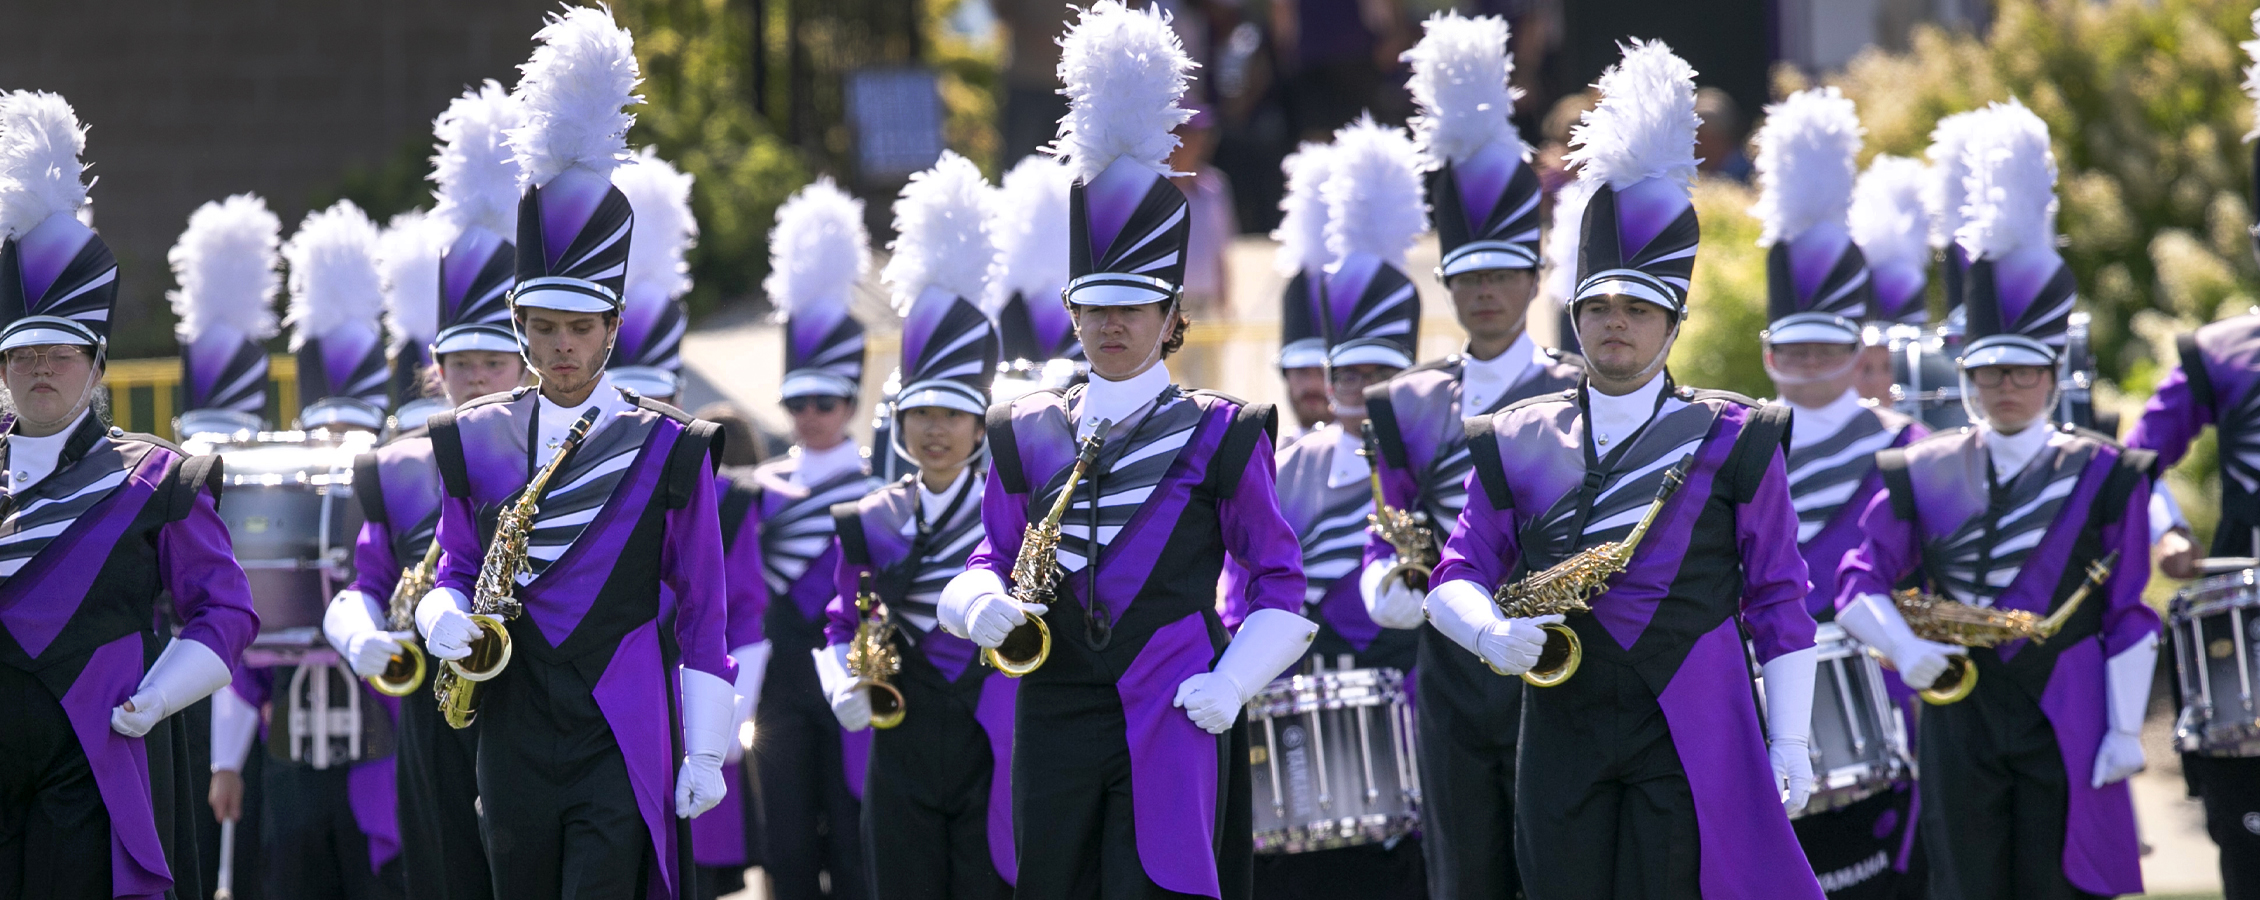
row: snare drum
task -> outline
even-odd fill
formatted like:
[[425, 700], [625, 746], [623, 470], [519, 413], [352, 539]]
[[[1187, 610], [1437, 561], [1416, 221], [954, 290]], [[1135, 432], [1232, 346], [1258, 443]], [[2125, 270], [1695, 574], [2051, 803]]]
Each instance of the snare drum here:
[[191, 453], [218, 453], [224, 457], [224, 502], [218, 507], [238, 560], [245, 573], [261, 628], [254, 647], [269, 664], [291, 662], [290, 657], [320, 643], [320, 626], [330, 596], [351, 583], [353, 547], [364, 518], [351, 490], [354, 458], [374, 447], [373, 435], [283, 432], [228, 436], [198, 435], [183, 447]]
[[2246, 569], [2202, 578], [2181, 591], [2170, 604], [2169, 620], [2183, 703], [2174, 732], [2178, 751], [2232, 757], [2260, 756], [2260, 706], [2254, 697], [2260, 686], [2260, 571]]
[[1941, 329], [1934, 333], [1912, 325], [1896, 325], [1887, 331], [1893, 370], [1893, 409], [1912, 417], [1934, 431], [1958, 428], [1969, 424], [1963, 404], [1958, 359], [1962, 337], [1956, 331]]
[[1401, 671], [1383, 668], [1325, 672], [1275, 681], [1249, 701], [1255, 852], [1289, 854], [1384, 842], [1416, 830], [1420, 795], [1413, 751], [1413, 721]]
[[1832, 622], [1818, 624], [1815, 639], [1817, 657], [1809, 744], [1815, 779], [1814, 793], [1798, 816], [1829, 811], [1851, 805], [1890, 788], [1908, 773], [1909, 747], [1905, 723], [1887, 693], [1880, 664], [1838, 625]]

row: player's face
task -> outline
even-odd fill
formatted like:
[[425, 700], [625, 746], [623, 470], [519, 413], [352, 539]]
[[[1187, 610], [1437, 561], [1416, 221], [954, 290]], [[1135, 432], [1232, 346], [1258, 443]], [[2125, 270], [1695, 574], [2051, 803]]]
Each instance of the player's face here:
[[1583, 301], [1578, 308], [1578, 328], [1588, 364], [1596, 374], [1612, 381], [1632, 381], [1654, 364], [1665, 350], [1673, 328], [1673, 315], [1661, 306], [1624, 295], [1607, 295]]
[[1534, 297], [1537, 283], [1534, 269], [1485, 269], [1466, 272], [1453, 276], [1446, 282], [1458, 320], [1473, 342], [1486, 343], [1512, 338], [1523, 328], [1530, 303]]
[[791, 419], [795, 443], [809, 450], [828, 450], [845, 440], [847, 435], [847, 427], [855, 405], [847, 398], [828, 396], [802, 396], [785, 399], [783, 403]]
[[917, 407], [905, 411], [901, 417], [901, 441], [914, 462], [923, 470], [953, 470], [963, 466], [973, 453], [980, 437], [981, 419], [969, 413], [943, 407]]
[[1083, 346], [1094, 373], [1110, 380], [1125, 380], [1141, 373], [1160, 357], [1158, 347], [1170, 322], [1172, 304], [1165, 301], [1133, 306], [1071, 306], [1077, 335]]
[[1282, 371], [1292, 409], [1298, 423], [1307, 428], [1321, 424], [1332, 419], [1328, 395], [1329, 388], [1324, 366], [1290, 368]]
[[91, 386], [100, 376], [91, 347], [72, 344], [45, 344], [13, 348], [5, 354], [5, 380], [18, 418], [28, 425], [40, 425], [59, 428], [75, 417], [91, 395]]
[[1333, 411], [1341, 417], [1362, 417], [1365, 413], [1364, 390], [1370, 386], [1380, 384], [1401, 370], [1395, 367], [1372, 364], [1357, 364], [1331, 367], [1329, 384]]
[[1990, 425], [2006, 434], [2018, 432], [2040, 420], [2048, 410], [2053, 389], [2051, 368], [2039, 366], [1985, 366], [1970, 370], [1969, 377], [1975, 391], [1979, 407]]
[[570, 312], [528, 307], [519, 310], [521, 333], [536, 376], [544, 383], [545, 389], [570, 394], [578, 391], [600, 376], [618, 329], [618, 317], [595, 313]]
[[525, 372], [524, 361], [519, 355], [503, 351], [481, 350], [461, 350], [440, 356], [441, 380], [448, 404], [459, 405], [481, 396], [513, 389], [522, 382]]

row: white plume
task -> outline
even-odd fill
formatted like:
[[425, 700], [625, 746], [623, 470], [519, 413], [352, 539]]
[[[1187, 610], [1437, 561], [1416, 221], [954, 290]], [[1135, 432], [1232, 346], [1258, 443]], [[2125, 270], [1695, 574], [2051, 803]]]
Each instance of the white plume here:
[[377, 255], [384, 288], [385, 326], [396, 344], [425, 345], [437, 336], [440, 300], [440, 259], [460, 230], [434, 213], [412, 210], [395, 215], [379, 237]]
[[991, 290], [985, 306], [994, 315], [1014, 293], [1024, 294], [1031, 302], [1049, 302], [1069, 279], [1069, 195], [1074, 174], [1053, 157], [1032, 153], [1003, 175], [990, 222], [991, 239], [997, 244], [996, 271], [991, 272]]
[[523, 109], [517, 98], [505, 91], [497, 81], [489, 80], [454, 99], [434, 123], [436, 154], [431, 158], [437, 203], [433, 215], [453, 224], [458, 233], [473, 226], [481, 226], [508, 240], [515, 241], [520, 171], [518, 161], [507, 142], [507, 133], [524, 123]]
[[1955, 234], [1963, 223], [1964, 181], [1969, 171], [1962, 151], [1980, 117], [1980, 111], [1967, 111], [1940, 118], [1930, 135], [1931, 143], [1925, 153], [1930, 165], [1924, 192], [1924, 203], [1930, 219], [1929, 239], [1932, 247], [1942, 249], [1953, 243]]
[[1766, 108], [1766, 118], [1756, 137], [1758, 149], [1755, 164], [1762, 194], [1752, 210], [1762, 223], [1761, 248], [1795, 238], [1817, 225], [1845, 222], [1857, 176], [1857, 157], [1865, 135], [1853, 101], [1831, 86], [1802, 90]]
[[166, 255], [178, 287], [165, 295], [179, 321], [175, 332], [183, 343], [193, 343], [215, 325], [231, 328], [253, 341], [262, 341], [279, 333], [273, 302], [282, 280], [279, 272], [280, 220], [257, 195], [246, 193], [203, 204], [190, 215], [186, 228]]
[[2055, 192], [2057, 169], [2046, 124], [2014, 98], [2008, 102], [1990, 104], [1963, 151], [1969, 171], [1965, 179], [1964, 220], [1954, 237], [1972, 259], [1998, 258], [2016, 249], [2031, 246], [2054, 246], [2054, 221], [2058, 206]]
[[1274, 260], [1276, 272], [1289, 279], [1307, 269], [1322, 269], [1333, 262], [1334, 256], [1328, 252], [1326, 236], [1328, 221], [1326, 200], [1320, 191], [1331, 175], [1333, 148], [1326, 144], [1306, 142], [1281, 162], [1285, 177], [1285, 190], [1279, 205], [1283, 214], [1279, 226], [1269, 235], [1277, 244]]
[[991, 188], [973, 161], [946, 149], [928, 170], [913, 174], [893, 205], [895, 240], [888, 245], [891, 255], [882, 272], [896, 312], [906, 315], [920, 294], [929, 286], [978, 303], [987, 293], [989, 274], [996, 257], [996, 247], [988, 231]]
[[[2243, 90], [2256, 106], [2254, 128], [2245, 135], [2244, 139], [2249, 142], [2260, 138], [2260, 39], [2241, 42], [2240, 46], [2254, 62], [2252, 66], [2247, 66], [2244, 70]], [[2255, 10], [2250, 18], [2255, 33], [2260, 33], [2260, 10]]]
[[1179, 143], [1172, 131], [1194, 115], [1179, 105], [1196, 64], [1187, 55], [1167, 13], [1157, 5], [1134, 11], [1116, 0], [1101, 0], [1082, 12], [1060, 41], [1061, 57], [1057, 70], [1070, 104], [1051, 152], [1065, 159], [1082, 181], [1094, 178], [1117, 159], [1127, 157], [1157, 173], [1169, 175], [1166, 159]]
[[1651, 178], [1667, 178], [1689, 185], [1696, 175], [1695, 138], [1701, 121], [1695, 110], [1695, 70], [1660, 40], [1638, 41], [1622, 46], [1623, 58], [1606, 70], [1595, 85], [1602, 95], [1597, 107], [1582, 114], [1572, 133], [1568, 163], [1579, 168], [1581, 180], [1603, 182], [1618, 190]]
[[290, 299], [286, 324], [293, 328], [291, 351], [298, 351], [308, 337], [320, 337], [345, 326], [364, 325], [374, 331], [384, 310], [383, 280], [377, 264], [378, 229], [368, 216], [349, 200], [341, 200], [327, 209], [309, 213], [281, 251], [289, 266], [288, 284]]
[[1527, 161], [1531, 152], [1512, 122], [1513, 107], [1523, 92], [1510, 86], [1514, 65], [1509, 24], [1500, 16], [1463, 17], [1456, 10], [1434, 14], [1424, 23], [1425, 37], [1400, 57], [1412, 68], [1407, 87], [1420, 112], [1409, 123], [1427, 168], [1437, 168], [1448, 162], [1463, 162], [1488, 145], [1499, 142]]
[[636, 118], [623, 108], [643, 102], [633, 91], [641, 80], [630, 34], [615, 23], [607, 7], [576, 7], [548, 15], [547, 24], [534, 36], [540, 43], [520, 69], [522, 76], [516, 92], [523, 105], [524, 123], [508, 130], [507, 142], [521, 167], [520, 184], [540, 187], [576, 164], [605, 176], [627, 157], [626, 133]]
[[1400, 128], [1380, 126], [1367, 114], [1335, 133], [1329, 174], [1319, 188], [1326, 209], [1325, 246], [1330, 257], [1337, 260], [1354, 253], [1370, 253], [1402, 269], [1406, 252], [1428, 225], [1417, 152], [1408, 136]]
[[1905, 157], [1878, 154], [1857, 180], [1850, 207], [1848, 229], [1852, 239], [1872, 266], [1879, 269], [1897, 265], [1927, 266], [1931, 251], [1928, 241], [1928, 216], [1921, 197], [1929, 173], [1921, 161]]
[[1543, 286], [1549, 296], [1564, 304], [1575, 292], [1579, 251], [1585, 210], [1595, 190], [1595, 184], [1578, 179], [1562, 186], [1555, 195], [1549, 226], [1542, 243], [1545, 271]]
[[771, 268], [762, 285], [775, 306], [774, 317], [780, 322], [797, 311], [808, 311], [823, 303], [848, 304], [851, 290], [869, 269], [871, 257], [862, 201], [846, 194], [828, 177], [819, 177], [777, 208], [775, 226], [770, 235]]
[[21, 236], [57, 212], [75, 213], [86, 200], [89, 185], [80, 179], [85, 167], [79, 158], [84, 149], [86, 132], [68, 102], [60, 95], [46, 92], [16, 91], [0, 95], [0, 235]]
[[680, 171], [657, 155], [654, 148], [644, 147], [629, 164], [613, 172], [613, 182], [630, 203], [635, 218], [625, 275], [630, 295], [645, 294], [654, 284], [663, 288], [651, 295], [670, 300], [687, 293], [692, 285], [685, 253], [697, 243], [698, 224], [689, 203], [695, 176]]

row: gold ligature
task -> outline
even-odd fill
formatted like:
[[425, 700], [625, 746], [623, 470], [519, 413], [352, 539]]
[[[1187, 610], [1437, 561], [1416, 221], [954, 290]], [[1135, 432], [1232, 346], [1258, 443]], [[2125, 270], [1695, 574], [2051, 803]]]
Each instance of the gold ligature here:
[[[1516, 582], [1500, 586], [1493, 598], [1502, 615], [1510, 619], [1590, 612], [1590, 601], [1607, 589], [1607, 580], [1625, 570], [1640, 543], [1671, 497], [1683, 483], [1694, 458], [1690, 453], [1667, 472], [1654, 500], [1626, 538], [1589, 547], [1556, 564]], [[1555, 687], [1569, 680], [1582, 661], [1582, 646], [1574, 631], [1565, 624], [1544, 625], [1547, 637], [1538, 662], [1520, 677], [1537, 687]]]
[[487, 550], [475, 586], [471, 618], [483, 634], [471, 643], [469, 656], [445, 663], [434, 686], [443, 717], [453, 729], [467, 728], [477, 716], [478, 684], [496, 678], [507, 666], [513, 652], [506, 622], [521, 615], [522, 605], [513, 595], [518, 574], [529, 572], [527, 549], [541, 494], [575, 448], [582, 442], [599, 412], [592, 408], [576, 421], [549, 462], [533, 476], [516, 501], [503, 509], [498, 517], [494, 538]]
[[[1063, 573], [1057, 562], [1059, 526], [1071, 504], [1074, 491], [1098, 455], [1111, 422], [1098, 419], [1088, 435], [1080, 440], [1077, 458], [1053, 506], [1041, 522], [1028, 524], [1012, 572], [1011, 598], [1018, 604], [1051, 604]], [[1041, 667], [1048, 657], [1053, 639], [1043, 618], [1030, 614], [1025, 623], [1012, 629], [1000, 646], [983, 650], [982, 659], [1008, 677], [1022, 677]]]
[[1428, 525], [1425, 514], [1398, 509], [1387, 504], [1378, 468], [1380, 456], [1372, 423], [1369, 419], [1361, 424], [1363, 444], [1360, 454], [1367, 459], [1374, 512], [1368, 515], [1369, 530], [1392, 546], [1398, 562], [1384, 572], [1378, 585], [1384, 590], [1392, 580], [1401, 580], [1413, 591], [1425, 593], [1433, 568], [1441, 558], [1435, 533]]
[[420, 646], [413, 621], [412, 606], [433, 588], [436, 577], [436, 568], [442, 548], [435, 535], [421, 562], [404, 569], [388, 601], [386, 626], [402, 650], [390, 656], [385, 671], [365, 679], [372, 689], [385, 696], [399, 697], [411, 694], [421, 686], [428, 672], [428, 661]]
[[872, 727], [883, 730], [894, 728], [903, 721], [906, 711], [905, 697], [890, 682], [891, 677], [900, 672], [902, 661], [899, 651], [891, 644], [896, 627], [881, 606], [873, 588], [873, 574], [868, 570], [860, 574], [858, 593], [855, 602], [859, 623], [845, 659], [846, 671], [855, 678], [850, 690], [868, 690]]
[[[1923, 640], [1966, 647], [1993, 647], [2012, 640], [2030, 640], [2042, 644], [2055, 635], [2081, 606], [2091, 590], [2106, 581], [2120, 559], [2116, 549], [2099, 561], [2091, 561], [2081, 585], [2054, 611], [2043, 618], [2029, 611], [1975, 606], [1912, 589], [1895, 592], [1892, 600], [1913, 633]], [[1948, 656], [1948, 669], [1918, 694], [1932, 705], [1946, 705], [1961, 701], [1973, 693], [1979, 672], [1966, 656]]]

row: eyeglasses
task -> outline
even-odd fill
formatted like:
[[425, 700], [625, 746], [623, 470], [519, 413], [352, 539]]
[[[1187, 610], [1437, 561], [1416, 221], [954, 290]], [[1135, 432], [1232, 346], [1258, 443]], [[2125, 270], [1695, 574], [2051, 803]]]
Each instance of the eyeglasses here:
[[85, 348], [67, 345], [44, 348], [16, 348], [6, 353], [6, 365], [10, 372], [21, 374], [49, 368], [60, 369], [86, 363], [91, 357]]
[[2045, 368], [2034, 366], [1988, 366], [1971, 370], [1971, 379], [1977, 386], [1985, 388], [1999, 388], [2005, 382], [2017, 388], [2030, 388], [2040, 385], [2048, 374]]
[[817, 397], [795, 397], [784, 400], [783, 404], [789, 413], [797, 415], [807, 411], [812, 407], [818, 412], [828, 414], [837, 410], [842, 401], [838, 398], [825, 396]]

